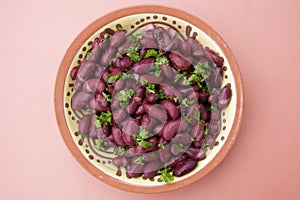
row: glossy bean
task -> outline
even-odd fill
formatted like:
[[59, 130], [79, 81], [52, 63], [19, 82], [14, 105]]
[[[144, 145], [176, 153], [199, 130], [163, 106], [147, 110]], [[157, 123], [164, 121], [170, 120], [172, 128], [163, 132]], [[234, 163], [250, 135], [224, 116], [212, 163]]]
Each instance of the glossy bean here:
[[156, 83], [156, 84], [164, 82], [163, 81], [163, 76], [160, 76], [158, 77], [154, 75], [148, 74], [142, 74], [139, 78], [139, 82], [143, 79], [147, 80], [149, 84], [150, 83]]
[[143, 170], [144, 174], [144, 176], [142, 177], [147, 178], [151, 178], [157, 175], [157, 171], [163, 167], [163, 166], [162, 162], [158, 161], [155, 161], [151, 162], [146, 165], [145, 166]]
[[199, 102], [203, 103], [207, 102], [209, 95], [209, 93], [207, 92], [200, 92], [199, 95], [199, 99], [198, 97], [199, 101]]
[[172, 155], [170, 151], [170, 145], [166, 145], [164, 149], [159, 149], [158, 151], [160, 159], [162, 162], [166, 162], [170, 160]]
[[222, 68], [220, 67], [216, 67], [212, 73], [211, 74], [209, 80], [210, 85], [215, 88], [220, 88], [222, 83]]
[[182, 99], [182, 94], [171, 85], [167, 84], [161, 84], [160, 87], [160, 91], [161, 89], [164, 95], [172, 97], [169, 99], [172, 101], [173, 101], [175, 100], [173, 99], [178, 97], [179, 103]]
[[220, 119], [220, 110], [216, 110], [216, 111], [211, 112], [210, 119], [215, 121]]
[[97, 86], [99, 82], [99, 79], [97, 78], [91, 78], [84, 82], [83, 87], [82, 85], [82, 90], [86, 92], [87, 93], [92, 93], [96, 92]]
[[186, 152], [186, 153], [189, 157], [190, 158], [197, 161], [205, 159], [206, 155], [206, 154], [205, 150], [204, 150], [200, 148], [198, 148], [190, 147]]
[[142, 47], [146, 48], [150, 48], [157, 49], [158, 47], [158, 45], [156, 41], [155, 40], [148, 37], [143, 37], [140, 41], [140, 45], [141, 43]]
[[153, 134], [158, 136], [162, 136], [162, 132], [163, 128], [164, 125], [162, 124], [159, 124], [155, 125], [155, 126], [153, 130]]
[[177, 177], [180, 177], [192, 171], [197, 165], [197, 161], [191, 160], [192, 159], [187, 159], [183, 161], [182, 161], [175, 166], [177, 167], [175, 167], [173, 175]]
[[117, 145], [122, 146], [126, 146], [126, 144], [123, 140], [123, 136], [122, 132], [117, 126], [113, 126], [112, 129], [112, 135], [114, 139], [114, 141]]
[[227, 107], [231, 100], [232, 94], [232, 92], [229, 84], [228, 84], [224, 86], [221, 90], [220, 94], [218, 98], [218, 107], [219, 109], [223, 109]]
[[108, 65], [110, 61], [115, 55], [116, 53], [116, 49], [112, 47], [110, 47], [106, 49], [106, 52], [105, 50], [101, 58], [101, 64], [104, 66], [108, 66]]
[[76, 80], [74, 84], [74, 88], [77, 92], [78, 91], [82, 89], [83, 82], [81, 82], [77, 80]]
[[80, 67], [80, 65], [73, 67], [70, 73], [70, 76], [72, 80], [75, 80], [77, 76], [78, 71]]
[[157, 101], [156, 96], [156, 94], [152, 93], [145, 93], [145, 96], [148, 102], [151, 103], [155, 103]]
[[204, 51], [201, 45], [193, 38], [190, 38], [190, 36], [187, 40], [187, 42], [191, 45], [192, 51], [194, 56], [198, 57], [202, 57], [204, 55]]
[[164, 49], [171, 41], [171, 38], [167, 32], [163, 28], [159, 27], [153, 30], [153, 36], [156, 40], [160, 49]]
[[95, 69], [93, 77], [97, 78], [101, 77], [105, 69], [103, 66], [96, 64], [95, 67]]
[[122, 91], [120, 90], [124, 89], [124, 80], [117, 80], [114, 85], [114, 90], [117, 91]]
[[129, 160], [123, 157], [116, 157], [112, 159], [112, 163], [117, 167], [124, 167], [126, 166], [131, 162], [127, 161]]
[[212, 135], [216, 137], [220, 132], [221, 128], [221, 124], [219, 120], [217, 121], [211, 121], [208, 129], [208, 132]]
[[136, 90], [136, 96], [142, 98], [143, 98], [145, 93], [145, 89], [143, 87], [140, 87], [136, 88], [135, 92]]
[[205, 122], [208, 118], [208, 112], [204, 105], [200, 103], [199, 106], [200, 115], [200, 119], [204, 120]]
[[116, 31], [118, 32], [114, 32], [116, 33], [110, 37], [110, 46], [115, 47], [117, 47], [121, 45], [125, 42], [126, 38], [125, 32], [123, 31]]
[[113, 112], [113, 120], [114, 120], [116, 124], [118, 124], [125, 119], [127, 115], [126, 116], [126, 112], [122, 109], [114, 109]]
[[181, 70], [188, 70], [191, 65], [192, 64], [188, 61], [178, 53], [172, 52], [169, 54], [169, 58], [174, 67]]
[[144, 158], [145, 163], [146, 162], [153, 161], [159, 159], [159, 156], [158, 151], [155, 151], [146, 153], [143, 154]]
[[81, 82], [83, 82], [89, 78], [90, 78], [93, 73], [95, 69], [95, 63], [94, 63], [90, 61], [86, 61], [82, 62], [77, 74], [76, 79], [77, 80]]
[[170, 118], [174, 119], [178, 118], [179, 114], [179, 113], [176, 107], [172, 101], [168, 100], [165, 100], [161, 101], [160, 105], [165, 109]]
[[143, 105], [140, 105], [137, 109], [135, 113], [137, 115], [143, 115], [145, 112]]
[[212, 59], [215, 64], [219, 67], [222, 67], [224, 61], [223, 57], [219, 56], [216, 52], [212, 50], [207, 47], [206, 47], [204, 51], [205, 51], [206, 56]]
[[143, 171], [143, 167], [145, 166], [136, 164], [133, 163], [132, 165], [128, 166], [127, 170], [127, 174], [129, 177], [136, 178], [141, 176]]
[[84, 106], [88, 104], [89, 102], [93, 97], [93, 95], [85, 92], [83, 91], [79, 91], [81, 92], [77, 93], [73, 96], [71, 104], [72, 104], [72, 109], [75, 110], [81, 110]]
[[130, 114], [134, 114], [139, 106], [141, 105], [142, 99], [140, 97], [136, 97], [136, 96], [132, 98], [131, 99], [127, 107], [126, 106], [126, 111]]
[[120, 65], [121, 69], [128, 71], [127, 70], [131, 69], [132, 65], [133, 65], [133, 61], [127, 56], [123, 56], [123, 57], [120, 61]]
[[142, 60], [138, 62], [137, 62], [133, 65], [133, 69], [135, 73], [140, 74], [144, 74], [148, 72], [149, 68], [153, 65], [154, 61], [154, 59], [152, 58], [147, 58]]
[[172, 142], [185, 145], [188, 145], [192, 143], [192, 136], [186, 132], [187, 133], [176, 134], [174, 138], [173, 137]]
[[131, 118], [125, 123], [125, 124], [124, 128], [122, 130], [125, 134], [133, 136], [131, 135], [133, 135], [137, 133], [139, 127], [139, 123], [138, 120]]
[[188, 159], [186, 158], [188, 157], [184, 154], [181, 154], [181, 155], [173, 157], [172, 158], [167, 164], [166, 167], [171, 168], [175, 168], [176, 165], [184, 160]]
[[82, 117], [79, 122], [79, 132], [82, 134], [86, 135], [88, 134], [91, 120], [91, 116], [90, 115], [86, 115]]
[[192, 49], [191, 45], [187, 42], [182, 42], [180, 46], [180, 50], [183, 56], [185, 56], [190, 57], [192, 53]]
[[167, 122], [164, 127], [162, 131], [163, 138], [166, 140], [171, 140], [175, 135], [178, 131], [180, 124], [180, 119], [176, 119], [178, 120], [172, 120]]
[[205, 127], [203, 124], [199, 124], [195, 126], [194, 126], [192, 130], [192, 134], [195, 141], [200, 141], [202, 139], [203, 135], [203, 134]]

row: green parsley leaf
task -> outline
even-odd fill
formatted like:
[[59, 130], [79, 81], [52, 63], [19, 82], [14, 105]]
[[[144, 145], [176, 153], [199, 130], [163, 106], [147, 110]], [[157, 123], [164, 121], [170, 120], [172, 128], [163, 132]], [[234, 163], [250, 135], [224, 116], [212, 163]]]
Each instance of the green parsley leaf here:
[[153, 58], [161, 57], [164, 53], [161, 51], [157, 51], [154, 49], [148, 49], [144, 57], [144, 58], [155, 57]]
[[139, 126], [139, 135], [142, 139], [146, 139], [152, 136], [151, 132], [150, 134], [146, 129], [145, 130], [143, 126]]
[[123, 109], [127, 106], [129, 102], [129, 98], [133, 97], [136, 94], [134, 90], [132, 89], [123, 89], [125, 90], [121, 90], [118, 96], [118, 99], [120, 103], [122, 109]]
[[193, 117], [197, 120], [198, 124], [203, 124], [206, 122], [203, 120], [201, 120], [200, 115], [200, 111], [195, 111], [193, 115]]
[[160, 174], [160, 179], [166, 183], [169, 184], [173, 181], [174, 181], [173, 170], [174, 169], [169, 168], [166, 168], [158, 170], [158, 174]]
[[163, 57], [157, 57], [155, 63], [155, 65], [169, 65], [169, 60], [167, 58]]
[[174, 79], [174, 82], [176, 82], [181, 78], [183, 77], [183, 74], [178, 73], [178, 75], [177, 73]]
[[211, 106], [209, 108], [209, 109], [211, 112], [215, 112], [217, 109], [217, 103], [215, 103], [211, 104]]
[[137, 134], [133, 135], [133, 138], [138, 145], [144, 148], [146, 148], [152, 146], [152, 143], [151, 143], [147, 141], [144, 141], [146, 140], [142, 138], [138, 135]]
[[165, 148], [164, 144], [160, 143], [159, 142], [158, 147], [162, 148], [160, 149], [165, 149]]
[[149, 72], [151, 75], [155, 75], [156, 77], [160, 77], [161, 73], [161, 69], [160, 69], [159, 65], [154, 64], [156, 65], [151, 66], [149, 70]]
[[103, 100], [108, 102], [112, 102], [111, 97], [110, 95], [105, 93], [106, 92], [102, 92], [102, 94], [104, 98], [102, 101], [103, 101]]
[[134, 163], [140, 165], [144, 165], [143, 160], [144, 162], [144, 156], [138, 156], [134, 159]]
[[194, 103], [195, 103], [195, 100], [189, 100], [186, 98], [184, 98], [181, 103], [184, 107], [188, 107]]
[[175, 100], [173, 101], [177, 103], [179, 101], [179, 97], [173, 98]]
[[148, 80], [144, 78], [141, 78], [140, 81], [141, 84], [144, 85], [148, 83]]
[[155, 90], [155, 84], [148, 84], [147, 88], [146, 86], [146, 91], [147, 93], [151, 93], [155, 94], [156, 93]]
[[142, 39], [145, 34], [145, 32], [142, 32], [138, 33], [130, 35], [129, 42], [135, 45], [136, 46], [140, 46], [139, 40], [140, 41]]
[[122, 27], [118, 27], [117, 30], [122, 31], [127, 31]]
[[208, 128], [206, 127], [203, 133], [205, 135], [209, 134], [208, 133]]
[[115, 75], [113, 75], [109, 74], [106, 80], [106, 82], [112, 84], [116, 82], [122, 75], [122, 73], [119, 74]]
[[121, 53], [120, 55], [119, 51], [116, 55], [116, 57], [122, 59], [123, 57]]
[[95, 147], [94, 145], [95, 149], [100, 150], [106, 150], [110, 148], [108, 146], [107, 148], [104, 144], [105, 140], [103, 139], [98, 139], [95, 141], [96, 143]]
[[118, 149], [119, 151], [119, 155], [122, 156], [125, 154], [125, 147], [121, 146], [119, 146]]
[[130, 74], [122, 73], [121, 78], [119, 79], [123, 80], [130, 79], [134, 79], [134, 75], [132, 74]]
[[94, 123], [94, 125], [98, 128], [102, 127], [103, 124], [108, 125], [108, 124], [112, 125], [112, 113], [109, 111], [105, 112], [101, 112], [100, 115], [96, 115]]
[[137, 62], [141, 60], [141, 57], [140, 56], [138, 47], [132, 46], [123, 50], [125, 51], [127, 56], [134, 62]]
[[165, 95], [162, 90], [159, 90], [159, 93], [155, 95], [156, 99], [165, 100], [163, 99], [168, 99], [172, 98], [168, 95]]
[[105, 33], [104, 36], [104, 37], [101, 41], [102, 43], [103, 41], [103, 43], [107, 41], [111, 36], [109, 33]]
[[186, 114], [183, 114], [183, 118], [189, 123], [193, 122], [192, 121], [192, 118]]

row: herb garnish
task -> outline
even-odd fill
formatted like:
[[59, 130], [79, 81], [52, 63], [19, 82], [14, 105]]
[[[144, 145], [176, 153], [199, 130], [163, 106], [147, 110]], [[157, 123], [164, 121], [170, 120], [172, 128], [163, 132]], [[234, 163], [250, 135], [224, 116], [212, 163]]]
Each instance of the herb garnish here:
[[173, 181], [174, 181], [173, 170], [174, 169], [169, 168], [166, 168], [158, 170], [158, 174], [160, 174], [160, 179], [166, 183], [169, 184]]
[[103, 124], [108, 125], [112, 125], [112, 113], [109, 111], [105, 112], [101, 112], [100, 115], [96, 115], [95, 119], [94, 124], [97, 128], [101, 128]]
[[147, 88], [146, 86], [146, 91], [147, 93], [151, 93], [155, 94], [156, 93], [155, 90], [155, 84], [148, 84]]
[[143, 163], [144, 159], [144, 156], [138, 156], [134, 159], [134, 163], [140, 165], [144, 165], [144, 161]]
[[137, 93], [132, 89], [123, 89], [125, 90], [121, 90], [118, 96], [118, 99], [120, 103], [121, 108], [124, 109], [129, 103], [129, 99], [135, 95]]
[[152, 136], [152, 134], [150, 133], [141, 126], [139, 128], [139, 133], [134, 135], [133, 134], [133, 138], [138, 145], [144, 148], [146, 148], [152, 146], [152, 143], [151, 143], [145, 140]]

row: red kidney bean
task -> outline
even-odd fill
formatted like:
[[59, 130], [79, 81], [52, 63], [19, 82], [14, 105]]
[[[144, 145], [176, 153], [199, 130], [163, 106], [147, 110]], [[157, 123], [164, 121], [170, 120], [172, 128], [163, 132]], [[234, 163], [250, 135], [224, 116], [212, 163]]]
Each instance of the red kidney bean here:
[[186, 131], [188, 129], [189, 125], [185, 119], [183, 118], [181, 118], [180, 121], [180, 126], [178, 130], [179, 132], [182, 131]]
[[155, 121], [152, 117], [152, 120], [148, 114], [146, 114], [142, 116], [141, 122], [141, 126], [142, 126], [148, 131], [150, 131], [152, 129], [156, 122]]
[[132, 66], [134, 62], [127, 56], [123, 56], [123, 57], [120, 61], [120, 65], [121, 69], [125, 70], [129, 70]]
[[112, 162], [115, 166], [120, 167], [124, 167], [129, 165], [130, 164], [129, 160], [123, 157], [116, 157], [112, 159]]
[[158, 151], [160, 159], [162, 162], [166, 162], [169, 161], [172, 155], [171, 156], [170, 147], [172, 145], [166, 145], [164, 149], [159, 149]]
[[87, 105], [92, 98], [93, 97], [92, 94], [87, 93], [83, 91], [79, 91], [81, 92], [77, 93], [73, 96], [71, 104], [72, 104], [72, 109], [75, 110], [80, 110], [86, 105]]
[[203, 104], [200, 103], [199, 105], [200, 117], [202, 120], [206, 121], [208, 117], [208, 112]]
[[155, 28], [153, 31], [153, 36], [156, 40], [159, 46], [159, 49], [164, 49], [164, 47], [165, 47], [171, 42], [171, 38], [168, 34], [163, 28], [159, 27], [160, 28]]
[[187, 42], [191, 45], [192, 51], [194, 56], [199, 57], [205, 56], [204, 55], [204, 51], [201, 45], [193, 38], [190, 38], [190, 36], [187, 40]]
[[220, 119], [220, 111], [218, 110], [211, 112], [210, 119], [215, 121]]
[[174, 77], [173, 74], [172, 68], [169, 66], [165, 65], [161, 65], [160, 68], [162, 72], [162, 73], [166, 78], [171, 79]]
[[135, 80], [131, 79], [126, 79], [125, 84], [126, 87], [129, 88], [136, 88], [136, 84], [137, 84]]
[[197, 148], [201, 148], [202, 144], [203, 146], [204, 139], [203, 138], [199, 141], [195, 141], [193, 142], [193, 146]]
[[160, 105], [165, 109], [170, 118], [174, 119], [178, 118], [179, 114], [179, 113], [176, 107], [172, 102], [173, 101], [168, 100], [164, 100], [162, 101], [161, 101]]
[[132, 157], [143, 154], [145, 153], [145, 149], [142, 147], [138, 145], [133, 147], [129, 148], [127, 151], [126, 150], [123, 156], [126, 157]]
[[170, 96], [172, 101], [174, 101], [174, 98], [178, 97], [179, 101], [183, 100], [182, 99], [182, 97], [181, 93], [176, 90], [173, 86], [166, 84], [162, 84], [161, 83], [160, 88], [162, 91], [164, 95], [169, 96]]
[[151, 162], [146, 165], [145, 166], [143, 170], [144, 174], [144, 176], [142, 177], [147, 178], [151, 178], [157, 175], [157, 171], [163, 167], [162, 163], [158, 161], [154, 161], [152, 162]]
[[102, 130], [106, 137], [108, 137], [111, 133], [110, 129], [111, 131], [111, 126], [109, 125], [103, 124], [102, 126]]
[[143, 97], [145, 93], [145, 89], [143, 87], [140, 87], [136, 88], [135, 92], [136, 90], [136, 96], [142, 98], [143, 98]]
[[118, 32], [114, 32], [116, 33], [110, 37], [110, 46], [113, 47], [117, 47], [121, 45], [125, 42], [126, 36], [124, 31], [116, 31]]
[[182, 55], [188, 57], [190, 57], [192, 53], [192, 49], [191, 45], [187, 42], [182, 42], [180, 47]]
[[102, 94], [96, 94], [96, 103], [98, 104], [97, 108], [100, 109], [98, 110], [102, 112], [110, 110], [109, 103], [110, 102], [107, 102]]
[[137, 109], [135, 113], [137, 115], [143, 115], [145, 112], [143, 105], [140, 105]]
[[195, 126], [194, 127], [192, 130], [192, 134], [195, 141], [200, 141], [202, 139], [203, 135], [203, 134], [205, 127], [203, 124], [199, 124]]
[[220, 133], [221, 127], [220, 121], [211, 121], [210, 124], [209, 129], [208, 127], [208, 131], [211, 135], [216, 136]]
[[143, 165], [133, 164], [129, 166], [128, 166], [127, 170], [127, 174], [129, 177], [136, 178], [141, 176], [143, 171], [143, 167], [144, 167]]
[[80, 67], [80, 65], [73, 67], [70, 74], [71, 79], [74, 80], [76, 79], [78, 71]]
[[194, 100], [196, 102], [197, 102], [200, 96], [199, 92], [192, 92], [188, 95], [187, 99], [191, 101]]
[[171, 145], [171, 149], [170, 150], [172, 154], [176, 156], [182, 153], [183, 153], [182, 151], [181, 153], [179, 148], [185, 148], [179, 144], [173, 143]]
[[91, 53], [92, 56], [89, 58], [89, 61], [92, 61], [97, 63], [98, 62], [103, 49], [102, 46], [101, 46], [98, 44], [96, 44], [92, 49], [90, 53]]
[[172, 142], [185, 145], [188, 145], [192, 143], [192, 136], [190, 134], [186, 133], [181, 133], [183, 134], [176, 134], [174, 138], [173, 137]]
[[188, 107], [187, 115], [192, 117], [193, 120], [195, 120], [194, 117], [193, 118], [195, 112], [198, 111], [199, 111], [200, 105], [201, 104], [193, 104]]
[[117, 109], [113, 110], [113, 117], [114, 121], [118, 124], [126, 118], [126, 112], [122, 109]]
[[108, 65], [110, 61], [115, 55], [116, 53], [116, 49], [112, 47], [110, 47], [106, 49], [106, 52], [105, 50], [101, 58], [101, 64], [104, 66], [108, 66]]
[[205, 159], [206, 155], [206, 153], [203, 149], [199, 148], [190, 147], [186, 152], [186, 153], [189, 157], [190, 158], [197, 161]]
[[77, 74], [76, 79], [77, 80], [81, 82], [83, 82], [89, 78], [93, 73], [95, 69], [95, 63], [94, 63], [90, 61], [84, 61], [82, 62]]
[[205, 51], [206, 56], [212, 59], [215, 64], [219, 67], [222, 67], [224, 61], [223, 57], [219, 56], [216, 52], [212, 50], [207, 47], [206, 47], [204, 51]]
[[151, 32], [151, 37], [153, 37], [152, 34], [153, 29], [154, 31], [155, 26], [151, 23], [148, 24], [144, 26], [144, 31], [146, 32], [146, 36], [148, 32]]
[[178, 131], [180, 124], [180, 119], [176, 119], [178, 120], [172, 120], [167, 122], [162, 131], [163, 138], [167, 140], [171, 140], [175, 135]]
[[115, 91], [119, 91], [123, 89], [124, 87], [124, 80], [117, 80], [114, 85], [114, 89]]
[[213, 147], [215, 144], [216, 143], [215, 138], [213, 135], [207, 134], [209, 135], [206, 135], [204, 142], [204, 143], [210, 145], [208, 146]]
[[124, 72], [119, 68], [114, 67], [112, 68], [111, 69], [111, 75], [113, 76], [118, 75]]
[[99, 78], [100, 77], [101, 77], [104, 71], [105, 70], [103, 66], [96, 64], [95, 67], [97, 69], [95, 69], [93, 77]]
[[152, 150], [152, 152], [156, 150], [157, 150], [157, 138], [156, 137], [152, 137], [147, 140], [147, 141], [151, 143], [152, 145], [151, 146], [146, 148], [145, 151], [146, 152], [151, 152]]
[[175, 168], [175, 167], [179, 162], [183, 162], [182, 161], [187, 159], [187, 156], [185, 154], [181, 154], [181, 155], [175, 157], [171, 157], [173, 158], [166, 164], [166, 167], [171, 168]]
[[153, 134], [158, 136], [162, 136], [162, 130], [164, 125], [162, 124], [158, 124], [154, 127], [153, 132]]
[[126, 146], [126, 144], [123, 140], [123, 136], [122, 132], [117, 126], [113, 126], [112, 129], [112, 135], [115, 143], [120, 146]]
[[198, 97], [199, 101], [199, 102], [203, 103], [207, 102], [209, 95], [209, 93], [207, 92], [200, 92], [199, 95], [199, 99]]
[[146, 153], [143, 154], [144, 158], [145, 163], [146, 162], [153, 161], [159, 159], [159, 156], [158, 151], [155, 151]]
[[106, 69], [102, 74], [101, 78], [105, 83], [109, 75], [109, 73]]
[[139, 78], [139, 83], [141, 79], [145, 79], [149, 82], [147, 83], [157, 83], [155, 84], [163, 82], [163, 76], [160, 76], [158, 77], [154, 75], [148, 74], [142, 74]]
[[122, 55], [126, 53], [125, 50], [126, 49], [130, 47], [132, 45], [129, 41], [129, 39], [128, 39], [123, 43], [124, 44], [119, 47], [118, 48], [118, 52]]
[[168, 52], [169, 50], [169, 52], [175, 50], [178, 46], [178, 40], [177, 39], [173, 39], [171, 38], [170, 42], [167, 46], [163, 47], [163, 50]]
[[171, 38], [175, 38], [175, 37], [177, 33], [177, 31], [172, 28], [167, 28], [166, 30], [168, 34]]
[[89, 128], [91, 120], [91, 116], [89, 115], [85, 115], [80, 119], [79, 124], [79, 132], [82, 134], [87, 135], [89, 131]]
[[180, 91], [182, 95], [183, 93], [183, 96], [186, 96], [194, 92], [193, 88], [190, 86], [181, 86], [183, 87], [179, 87], [178, 89], [179, 93]]
[[141, 104], [142, 99], [140, 97], [136, 97], [136, 96], [132, 98], [129, 103], [127, 107], [126, 106], [126, 110], [129, 114], [133, 114], [135, 113], [137, 109]]
[[226, 84], [221, 90], [220, 94], [218, 98], [218, 107], [219, 109], [223, 109], [227, 107], [231, 100], [232, 94], [232, 92], [229, 84]]
[[143, 104], [145, 111], [151, 116], [149, 117], [154, 117], [156, 119], [160, 120], [160, 122], [165, 122], [167, 119], [167, 115], [165, 111], [163, 110], [161, 106], [157, 104], [153, 105], [147, 104]]
[[135, 144], [135, 140], [134, 140], [132, 135], [129, 135], [123, 132], [123, 140], [126, 144], [130, 146], [134, 146]]
[[99, 79], [97, 78], [92, 78], [88, 80], [83, 83], [82, 90], [86, 92], [87, 93], [92, 93], [96, 92], [97, 86], [99, 82]]
[[183, 57], [178, 53], [172, 52], [169, 54], [169, 58], [174, 67], [181, 70], [188, 70], [191, 65], [191, 63], [187, 61], [184, 57]]
[[191, 160], [192, 159], [187, 159], [183, 161], [182, 161], [175, 166], [177, 167], [175, 167], [173, 175], [177, 177], [180, 177], [192, 171], [197, 165], [197, 161]]
[[150, 67], [152, 66], [154, 62], [154, 58], [146, 58], [142, 60], [138, 62], [137, 62], [133, 65], [133, 69], [135, 73], [140, 74], [144, 74], [148, 72]]
[[74, 85], [74, 89], [77, 91], [81, 90], [82, 88], [83, 82], [81, 82], [77, 80], [76, 80]]
[[131, 136], [137, 133], [139, 127], [139, 123], [138, 120], [131, 118], [125, 123], [124, 129], [123, 127], [123, 132], [128, 135], [132, 135]]
[[150, 93], [145, 93], [145, 96], [148, 102], [151, 103], [155, 103], [157, 101], [156, 96], [156, 94]]
[[158, 46], [157, 42], [153, 39], [147, 37], [143, 37], [140, 41], [140, 44], [145, 48], [150, 48], [157, 49], [158, 47]]

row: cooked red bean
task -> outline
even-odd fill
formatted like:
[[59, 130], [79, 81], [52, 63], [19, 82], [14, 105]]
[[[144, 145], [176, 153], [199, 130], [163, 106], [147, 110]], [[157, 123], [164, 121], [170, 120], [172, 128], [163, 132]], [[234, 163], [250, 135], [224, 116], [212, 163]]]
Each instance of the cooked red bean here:
[[160, 68], [161, 70], [163, 75], [169, 79], [172, 79], [174, 77], [173, 72], [171, 67], [166, 65], [161, 65]]
[[225, 85], [222, 89], [218, 99], [218, 107], [219, 109], [223, 109], [227, 107], [230, 102], [232, 94], [231, 88], [230, 87], [228, 83], [227, 85]]
[[125, 142], [123, 140], [123, 136], [122, 132], [117, 126], [113, 126], [112, 129], [112, 135], [116, 144], [120, 146], [126, 146]]
[[173, 175], [177, 177], [183, 176], [184, 175], [188, 173], [194, 169], [197, 165], [197, 161], [191, 160], [192, 159], [188, 159], [183, 161], [182, 161], [175, 166], [177, 167], [175, 167]]
[[122, 131], [126, 134], [128, 135], [132, 135], [131, 136], [135, 134], [138, 130], [139, 126], [139, 123], [136, 119], [130, 118], [126, 123]]
[[211, 112], [210, 118], [211, 120], [215, 120], [216, 121], [220, 119], [220, 111], [218, 110]]
[[153, 134], [158, 136], [162, 136], [162, 132], [164, 124], [163, 126], [163, 124], [159, 124], [155, 126], [153, 132]]
[[199, 102], [203, 103], [207, 102], [209, 95], [209, 93], [207, 92], [200, 92], [199, 95]]
[[220, 67], [216, 67], [210, 76], [210, 83], [212, 87], [217, 88], [221, 87], [222, 81], [222, 68]]
[[202, 160], [206, 157], [206, 153], [203, 149], [199, 148], [190, 147], [186, 152], [186, 153], [189, 157], [190, 158], [197, 161]]
[[76, 67], [72, 68], [70, 75], [71, 79], [74, 80], [76, 79], [78, 71], [80, 67], [80, 65], [77, 65], [79, 66], [74, 66]]
[[76, 79], [81, 82], [83, 82], [89, 78], [91, 76], [95, 69], [95, 63], [94, 63], [90, 61], [86, 61], [82, 62], [77, 74]]
[[76, 80], [74, 85], [74, 89], [77, 91], [81, 90], [82, 88], [83, 83], [77, 80]]
[[172, 140], [172, 142], [180, 144], [187, 145], [192, 143], [192, 137], [189, 133], [185, 132], [187, 133], [176, 134], [176, 135]]
[[150, 38], [145, 37], [140, 40], [140, 44], [145, 48], [150, 48], [157, 49], [158, 46], [156, 41], [155, 40]]
[[176, 107], [172, 102], [173, 101], [168, 100], [165, 100], [161, 101], [160, 105], [161, 103], [161, 105], [166, 111], [170, 118], [175, 119], [179, 116], [179, 113]]
[[160, 76], [158, 77], [154, 75], [148, 74], [142, 74], [139, 79], [139, 83], [140, 81], [140, 80], [144, 79], [148, 81], [148, 83], [159, 83], [163, 82], [163, 76]]
[[112, 37], [111, 35], [110, 42], [110, 46], [115, 47], [117, 47], [121, 45], [125, 42], [126, 38], [125, 32], [123, 31], [117, 31]]
[[102, 52], [103, 52], [102, 49], [103, 51], [103, 46], [101, 46], [98, 44], [96, 44], [91, 51], [91, 58], [90, 56], [89, 60], [94, 62], [98, 62]]
[[178, 53], [171, 52], [169, 55], [169, 58], [171, 62], [174, 66], [175, 67], [178, 69], [183, 70], [187, 70], [191, 65], [191, 63], [189, 62], [183, 57]]
[[192, 134], [195, 141], [200, 141], [202, 139], [203, 135], [203, 134], [205, 127], [203, 124], [199, 124], [195, 126], [192, 130]]
[[88, 93], [92, 93], [96, 92], [97, 87], [99, 82], [99, 79], [97, 78], [92, 78], [84, 82], [83, 87], [82, 85], [82, 90]]
[[159, 161], [154, 161], [152, 162], [151, 162], [146, 165], [145, 166], [143, 170], [144, 174], [144, 178], [151, 178], [157, 175], [157, 171], [163, 167], [162, 163]]
[[219, 133], [221, 129], [221, 126], [220, 121], [211, 121], [210, 123], [209, 130], [208, 128], [209, 133], [213, 135], [213, 136], [217, 136]]
[[94, 72], [93, 78], [94, 77], [98, 78], [101, 77], [104, 71], [105, 70], [103, 66], [96, 64], [95, 67], [96, 65], [95, 69], [96, 68]]
[[145, 96], [148, 102], [151, 103], [155, 103], [157, 101], [156, 96], [155, 94], [151, 93], [145, 93]]
[[167, 115], [165, 111], [164, 111], [160, 105], [154, 104], [156, 105], [147, 104], [143, 104], [145, 111], [152, 117], [153, 117], [157, 119], [161, 121], [159, 122], [162, 122], [166, 121], [167, 117]]
[[159, 159], [159, 156], [158, 151], [154, 151], [146, 153], [143, 154], [144, 158], [144, 161], [147, 162], [157, 160]]
[[120, 61], [120, 67], [124, 70], [128, 70], [132, 67], [133, 63], [133, 61], [127, 56], [123, 56], [123, 57]]
[[166, 167], [173, 168], [180, 162], [182, 162], [182, 161], [187, 159], [187, 156], [185, 154], [181, 154], [181, 155], [175, 157], [171, 157], [173, 158], [167, 163]]
[[129, 177], [136, 178], [141, 176], [143, 171], [143, 167], [144, 167], [143, 165], [133, 164], [131, 165], [129, 165], [127, 169], [127, 174]]
[[86, 105], [87, 105], [92, 98], [93, 97], [92, 94], [87, 93], [83, 91], [80, 91], [80, 92], [74, 95], [72, 99], [72, 109], [76, 110], [80, 110]]
[[90, 115], [86, 115], [82, 117], [79, 122], [79, 131], [80, 133], [85, 135], [88, 134], [91, 120], [91, 116]]
[[119, 123], [119, 122], [123, 121], [126, 117], [126, 112], [122, 109], [117, 109], [113, 110], [113, 119], [118, 125]]
[[212, 59], [215, 64], [219, 67], [222, 67], [224, 61], [225, 60], [214, 51], [206, 47], [205, 50], [206, 55]]
[[122, 167], [123, 165], [123, 167], [128, 166], [128, 164], [131, 162], [127, 161], [129, 160], [123, 157], [116, 157], [112, 159], [112, 163], [116, 166], [118, 167]]
[[160, 49], [163, 49], [170, 44], [171, 40], [171, 38], [167, 32], [162, 28], [155, 28], [153, 31], [153, 36], [156, 40]]
[[160, 159], [162, 162], [166, 162], [170, 160], [171, 156], [172, 156], [170, 150], [170, 145], [166, 145], [164, 149], [159, 149], [158, 151]]
[[168, 122], [167, 122], [162, 131], [163, 138], [167, 140], [171, 140], [175, 135], [178, 131], [180, 124], [180, 119], [176, 119], [178, 120], [172, 120]]
[[143, 115], [145, 112], [143, 105], [140, 105], [137, 109], [135, 114], [138, 115]]
[[111, 59], [115, 56], [116, 52], [116, 49], [112, 47], [108, 47], [110, 48], [107, 48], [105, 52], [103, 54], [101, 58], [101, 64], [104, 66], [108, 66], [109, 63]]
[[181, 46], [181, 53], [185, 56], [190, 57], [192, 52], [192, 48], [190, 44], [187, 42], [182, 42], [180, 48]]
[[137, 109], [140, 105], [142, 101], [143, 100], [139, 97], [133, 97], [130, 101], [128, 106], [127, 106], [126, 110], [129, 114], [133, 114], [135, 113]]
[[173, 102], [174, 98], [178, 98], [179, 101], [183, 100], [182, 99], [182, 94], [175, 89], [172, 85], [165, 84], [161, 84], [163, 85], [160, 85], [160, 89], [161, 89], [164, 95], [172, 97], [170, 98]]
[[188, 38], [187, 41], [191, 46], [192, 50], [194, 56], [198, 57], [202, 57], [204, 55], [204, 51], [202, 47], [196, 40], [192, 38]]

